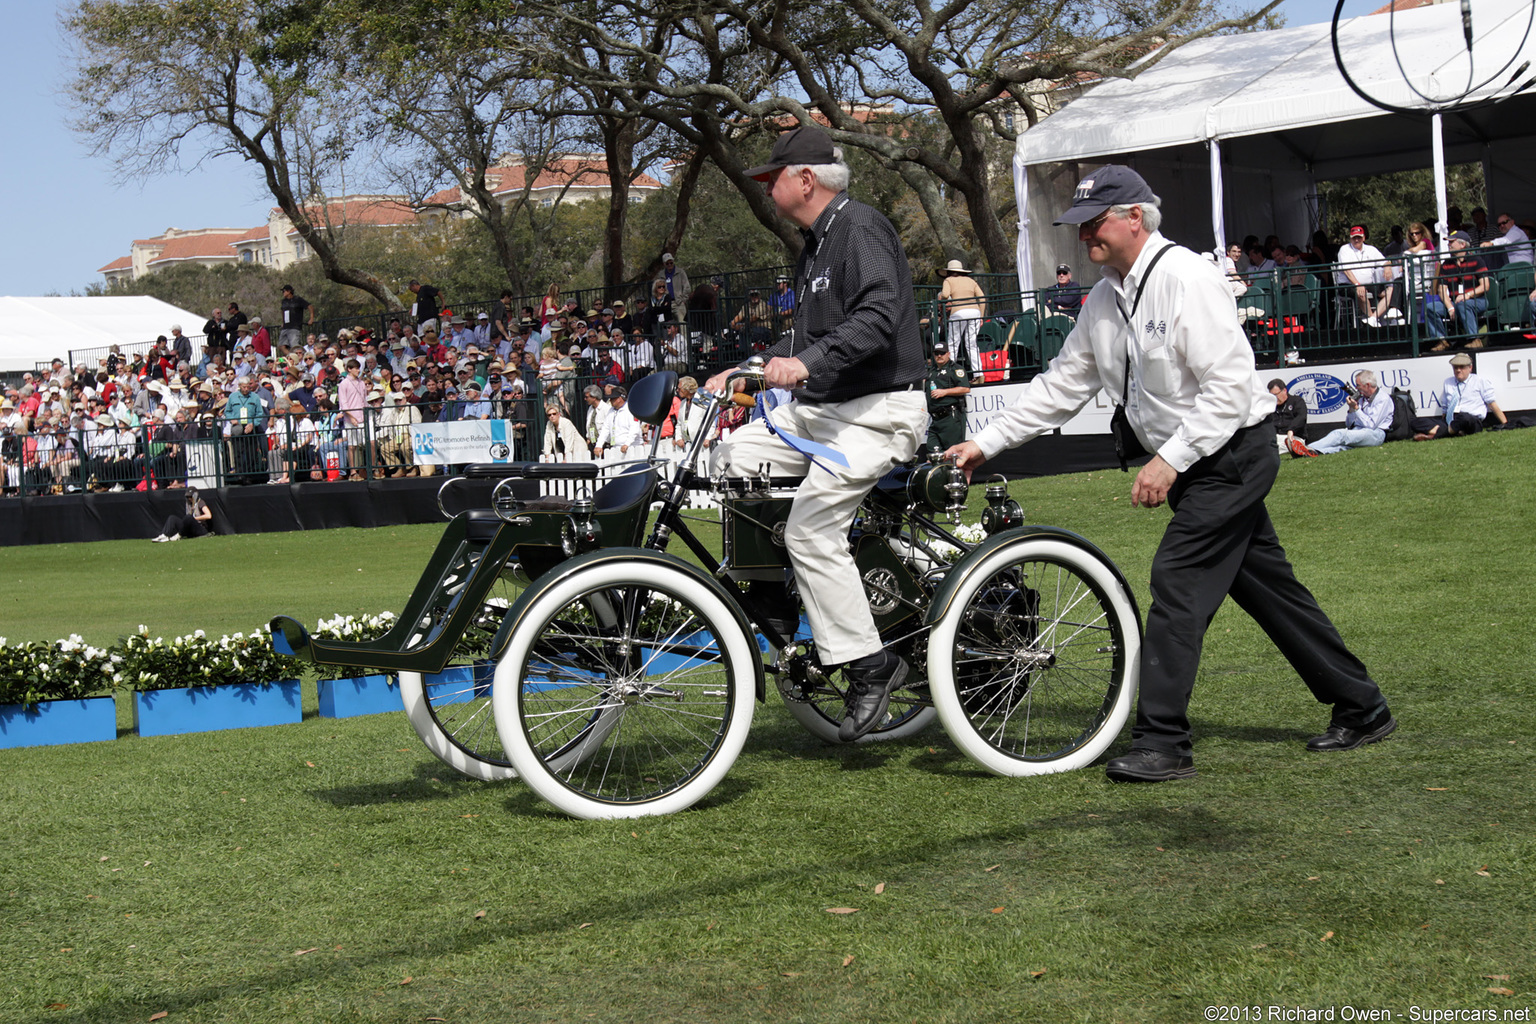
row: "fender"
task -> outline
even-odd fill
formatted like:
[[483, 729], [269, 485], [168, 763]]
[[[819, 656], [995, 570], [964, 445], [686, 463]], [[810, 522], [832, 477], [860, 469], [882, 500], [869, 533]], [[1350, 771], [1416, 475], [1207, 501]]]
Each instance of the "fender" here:
[[[514, 632], [526, 617], [529, 606], [539, 593], [588, 566], [615, 561], [621, 561], [634, 566], [636, 582], [644, 583], [646, 566], [663, 565], [683, 571], [710, 589], [725, 603], [737, 623], [757, 650], [755, 632], [739, 605], [737, 597], [715, 578], [701, 568], [674, 555], [643, 548], [605, 547], [564, 561], [538, 578], [533, 585], [527, 587], [509, 609], [492, 643], [488, 658], [497, 662], [509, 647]], [[761, 704], [766, 700], [765, 670], [761, 656], [752, 659], [756, 697]]]
[[946, 613], [960, 584], [969, 574], [970, 568], [999, 548], [1024, 539], [1038, 537], [1063, 541], [1084, 550], [1109, 568], [1125, 593], [1135, 615], [1139, 627], [1141, 620], [1136, 596], [1118, 566], [1094, 544], [1080, 535], [1062, 528], [1043, 525], [1030, 525], [1001, 532], [989, 538], [957, 562], [945, 576], [937, 588], [927, 611], [926, 624], [932, 626]]

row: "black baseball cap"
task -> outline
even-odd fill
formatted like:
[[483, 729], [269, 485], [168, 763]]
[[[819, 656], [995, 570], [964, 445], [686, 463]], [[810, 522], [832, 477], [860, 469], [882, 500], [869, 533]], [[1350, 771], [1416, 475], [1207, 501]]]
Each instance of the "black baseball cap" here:
[[837, 162], [832, 141], [826, 133], [815, 127], [800, 127], [783, 133], [776, 140], [767, 163], [747, 171], [745, 176], [758, 180], [766, 180], [775, 170], [792, 165], [809, 164], [832, 164]]
[[1071, 274], [1071, 267], [1066, 264], [1058, 264], [1055, 273], [1060, 274], [1064, 273]]
[[1080, 181], [1074, 193], [1073, 205], [1055, 221], [1054, 225], [1079, 224], [1088, 222], [1113, 206], [1158, 201], [1156, 196], [1142, 177], [1130, 168], [1122, 165], [1109, 164], [1099, 168]]

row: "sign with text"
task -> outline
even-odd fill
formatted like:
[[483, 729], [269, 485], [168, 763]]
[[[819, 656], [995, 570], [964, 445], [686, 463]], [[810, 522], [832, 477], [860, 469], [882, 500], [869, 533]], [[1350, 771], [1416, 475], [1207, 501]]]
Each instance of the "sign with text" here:
[[[1382, 389], [1402, 388], [1412, 395], [1417, 416], [1442, 417], [1442, 385], [1451, 376], [1450, 351], [1429, 356], [1367, 359], [1354, 362], [1311, 364], [1275, 369], [1262, 367], [1256, 371], [1262, 384], [1277, 378], [1285, 382], [1290, 393], [1307, 402], [1310, 424], [1343, 424], [1347, 410], [1345, 384], [1353, 385], [1356, 373], [1368, 369], [1374, 371]], [[1492, 380], [1501, 409], [1536, 409], [1536, 348], [1474, 352], [1474, 371]], [[973, 389], [967, 397], [967, 437], [973, 437], [1022, 393], [1027, 383], [1010, 383]], [[1101, 390], [1076, 416], [1061, 428], [1061, 434], [1108, 434], [1113, 405]]]
[[1536, 347], [1474, 353], [1474, 371], [1493, 382], [1495, 399], [1503, 410], [1536, 410]]
[[512, 456], [511, 425], [507, 420], [470, 420], [411, 425], [410, 430], [415, 460], [417, 464], [448, 465], [510, 461]]

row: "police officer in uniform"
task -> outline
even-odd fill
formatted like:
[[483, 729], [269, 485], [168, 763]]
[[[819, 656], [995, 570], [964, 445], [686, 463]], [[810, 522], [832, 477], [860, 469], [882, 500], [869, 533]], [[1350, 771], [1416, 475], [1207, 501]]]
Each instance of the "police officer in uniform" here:
[[946, 343], [935, 344], [928, 374], [928, 408], [930, 419], [925, 444], [926, 449], [943, 451], [965, 440], [965, 397], [970, 391], [965, 373], [954, 363]]

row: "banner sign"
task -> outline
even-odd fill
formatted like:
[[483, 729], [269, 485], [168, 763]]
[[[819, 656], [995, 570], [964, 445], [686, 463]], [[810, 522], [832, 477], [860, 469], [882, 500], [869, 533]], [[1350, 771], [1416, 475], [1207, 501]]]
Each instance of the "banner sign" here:
[[1434, 418], [1443, 416], [1441, 397], [1443, 381], [1452, 375], [1449, 360], [1452, 352], [1432, 356], [1365, 359], [1349, 363], [1313, 364], [1259, 371], [1262, 380], [1280, 379], [1285, 382], [1290, 393], [1302, 398], [1307, 404], [1309, 425], [1326, 423], [1343, 424], [1347, 411], [1345, 384], [1353, 385], [1355, 375], [1363, 370], [1374, 370], [1380, 388], [1389, 393], [1395, 388], [1406, 390], [1412, 397], [1417, 415]]
[[[1443, 416], [1442, 389], [1444, 381], [1451, 376], [1450, 351], [1429, 356], [1367, 359], [1358, 361], [1257, 369], [1261, 384], [1277, 378], [1286, 383], [1288, 391], [1307, 403], [1309, 424], [1343, 424], [1347, 410], [1345, 384], [1352, 384], [1357, 372], [1368, 369], [1376, 373], [1379, 386], [1388, 392], [1398, 387], [1411, 393], [1417, 415], [1434, 418]], [[1474, 371], [1493, 381], [1498, 403], [1506, 410], [1536, 409], [1536, 347], [1493, 351], [1473, 351]], [[993, 417], [1016, 400], [1028, 384], [1009, 383], [975, 388], [967, 396], [967, 437], [974, 437]], [[1060, 429], [1062, 434], [1108, 434], [1113, 405], [1101, 389], [1077, 415]]]
[[492, 462], [501, 463], [510, 461], [512, 454], [510, 423], [504, 420], [470, 420], [410, 425], [410, 431], [416, 464], [457, 465]]
[[1536, 347], [1474, 353], [1474, 371], [1492, 382], [1495, 392], [1495, 399], [1504, 411], [1536, 409]]

